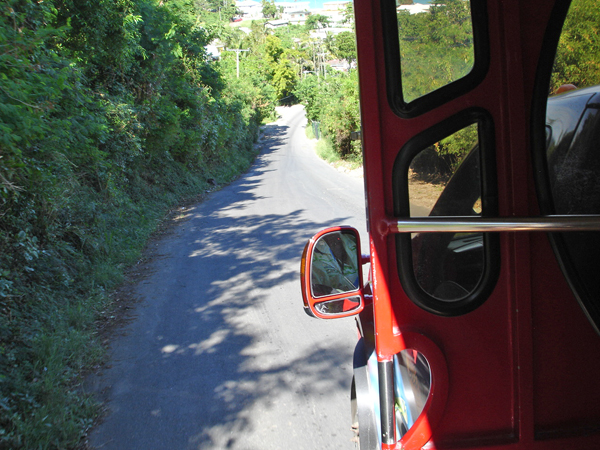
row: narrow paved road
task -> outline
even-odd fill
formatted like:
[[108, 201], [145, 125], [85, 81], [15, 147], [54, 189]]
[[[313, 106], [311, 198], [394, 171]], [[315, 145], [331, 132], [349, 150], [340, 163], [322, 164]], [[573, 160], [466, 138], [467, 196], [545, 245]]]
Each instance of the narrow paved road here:
[[316, 157], [304, 130], [306, 123], [302, 107], [280, 108], [281, 119], [267, 127], [262, 152], [249, 172], [189, 211], [189, 217], [158, 243], [158, 257], [151, 261], [147, 277], [134, 287], [138, 302], [132, 320], [115, 339], [111, 349], [111, 361], [97, 382], [108, 398], [106, 419], [90, 433], [90, 447], [105, 450], [168, 450], [191, 449], [297, 450], [351, 449], [349, 389], [352, 375], [352, 355], [356, 334], [353, 318], [320, 322], [303, 313], [299, 282], [299, 261], [305, 241], [318, 230], [330, 225], [349, 224], [356, 226], [365, 239], [363, 179], [336, 171]]

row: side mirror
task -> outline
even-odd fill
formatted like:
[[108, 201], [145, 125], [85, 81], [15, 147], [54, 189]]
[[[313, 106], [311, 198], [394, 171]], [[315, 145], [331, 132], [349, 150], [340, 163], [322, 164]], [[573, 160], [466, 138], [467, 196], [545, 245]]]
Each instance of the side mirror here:
[[301, 269], [301, 285], [305, 311], [312, 317], [327, 319], [340, 318], [358, 314], [363, 310], [364, 304], [362, 266], [363, 262], [360, 249], [360, 239], [358, 231], [351, 227], [332, 227], [315, 234], [306, 245], [302, 256]]

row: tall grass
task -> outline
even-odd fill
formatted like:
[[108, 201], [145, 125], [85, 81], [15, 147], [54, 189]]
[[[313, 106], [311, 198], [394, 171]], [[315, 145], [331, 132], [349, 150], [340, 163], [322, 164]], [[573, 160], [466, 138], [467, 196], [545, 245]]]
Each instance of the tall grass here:
[[[111, 293], [123, 280], [125, 270], [139, 259], [148, 240], [171, 208], [187, 199], [196, 198], [212, 186], [205, 181], [210, 178], [221, 184], [226, 183], [248, 168], [255, 155], [251, 148], [239, 145], [221, 152], [226, 155], [226, 163], [206, 167], [204, 171], [190, 171], [182, 164], [170, 159], [163, 159], [160, 170], [154, 170], [151, 179], [140, 175], [147, 169], [140, 168], [127, 184], [111, 191], [83, 189], [76, 179], [63, 180], [63, 185], [79, 186], [62, 205], [73, 215], [70, 222], [62, 221], [49, 226], [55, 230], [43, 242], [27, 229], [17, 236], [17, 241], [11, 243], [19, 253], [11, 260], [13, 264], [28, 264], [18, 269], [23, 273], [8, 283], [0, 298], [0, 449], [62, 449], [75, 448], [91, 425], [98, 411], [98, 404], [81, 390], [84, 374], [101, 360], [104, 351], [96, 326], [113, 315]], [[0, 229], [0, 244], [8, 245], [6, 230]], [[15, 273], [17, 268], [5, 267], [2, 273]], [[0, 272], [0, 280], [9, 281]], [[18, 222], [26, 228], [27, 222]]]

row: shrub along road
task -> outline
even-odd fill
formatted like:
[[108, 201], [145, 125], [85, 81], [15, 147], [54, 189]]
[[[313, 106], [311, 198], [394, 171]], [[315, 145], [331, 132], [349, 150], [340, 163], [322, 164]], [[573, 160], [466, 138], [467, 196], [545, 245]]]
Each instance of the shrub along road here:
[[302, 107], [280, 108], [281, 119], [266, 127], [262, 152], [248, 173], [187, 211], [187, 216], [157, 243], [156, 256], [148, 263], [146, 277], [131, 288], [140, 301], [135, 304], [131, 321], [116, 335], [111, 346], [111, 359], [95, 383], [107, 398], [105, 419], [90, 434], [89, 443], [92, 448], [113, 449], [242, 449], [246, 450], [289, 449], [353, 449], [349, 397], [356, 332], [353, 318], [330, 321], [311, 319], [303, 312], [298, 275], [301, 252], [307, 239], [318, 230], [330, 225], [349, 224], [358, 227], [366, 242], [363, 185], [363, 179], [341, 173], [317, 158], [304, 132], [306, 121]]

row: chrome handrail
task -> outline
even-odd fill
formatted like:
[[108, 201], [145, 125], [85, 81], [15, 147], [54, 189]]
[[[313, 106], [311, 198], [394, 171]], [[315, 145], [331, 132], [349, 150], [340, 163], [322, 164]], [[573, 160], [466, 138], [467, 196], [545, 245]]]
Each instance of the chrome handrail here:
[[534, 231], [559, 232], [570, 231], [600, 231], [600, 215], [549, 215], [534, 217], [509, 217], [495, 218], [436, 216], [399, 219], [387, 219], [387, 232], [392, 233], [457, 232], [511, 232]]

